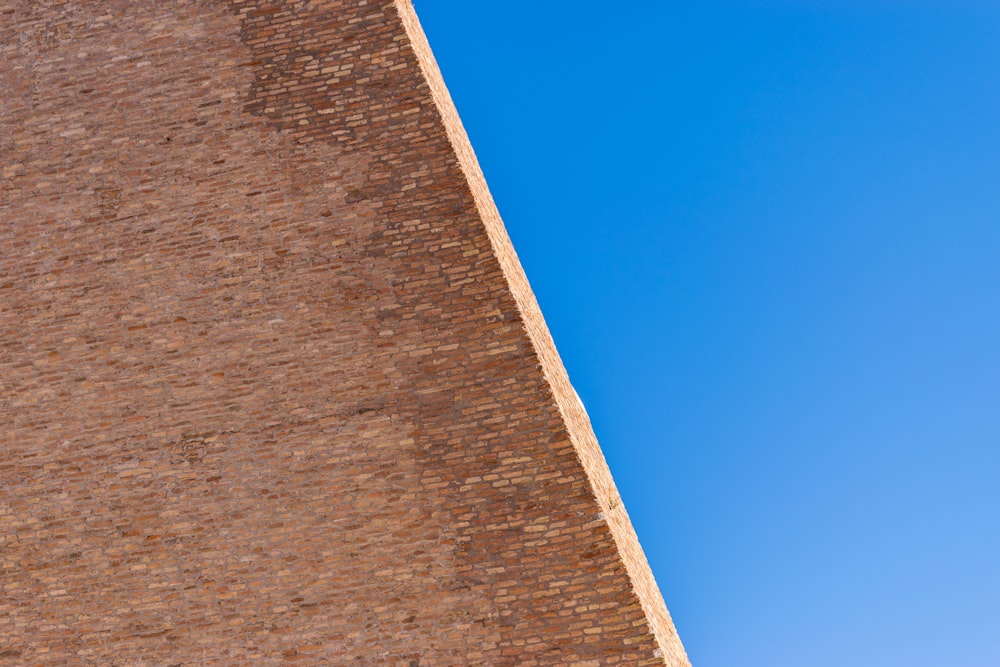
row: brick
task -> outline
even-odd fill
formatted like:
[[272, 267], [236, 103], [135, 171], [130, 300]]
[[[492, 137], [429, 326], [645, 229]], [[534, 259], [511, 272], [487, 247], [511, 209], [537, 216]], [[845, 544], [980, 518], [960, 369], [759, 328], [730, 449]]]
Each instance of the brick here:
[[688, 663], [580, 403], [573, 392], [408, 0], [200, 0], [49, 2], [8, 0], [0, 13], [0, 664], [397, 665], [684, 665]]

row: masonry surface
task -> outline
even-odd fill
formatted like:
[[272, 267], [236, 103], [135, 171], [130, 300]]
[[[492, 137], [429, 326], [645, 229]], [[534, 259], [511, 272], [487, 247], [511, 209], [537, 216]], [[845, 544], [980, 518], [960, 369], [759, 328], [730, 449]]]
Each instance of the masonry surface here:
[[0, 0], [0, 665], [576, 665], [688, 665], [596, 444], [505, 235], [408, 3], [400, 1]]

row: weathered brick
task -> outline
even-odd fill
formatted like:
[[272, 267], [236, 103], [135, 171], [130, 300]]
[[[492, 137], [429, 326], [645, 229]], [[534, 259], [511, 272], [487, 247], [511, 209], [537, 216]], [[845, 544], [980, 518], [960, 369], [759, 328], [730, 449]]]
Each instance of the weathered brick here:
[[217, 665], [627, 665], [688, 664], [581, 406], [575, 397], [407, 0], [90, 0], [84, 3], [7, 0], [0, 13], [0, 664]]

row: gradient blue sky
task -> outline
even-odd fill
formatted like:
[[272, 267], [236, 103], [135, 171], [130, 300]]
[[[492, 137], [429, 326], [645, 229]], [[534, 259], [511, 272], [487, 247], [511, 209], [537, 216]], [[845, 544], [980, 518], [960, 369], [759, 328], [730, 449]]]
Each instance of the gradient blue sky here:
[[416, 0], [415, 4], [561, 354], [585, 404], [683, 640], [696, 667], [995, 666], [1000, 665], [1000, 3], [836, 1], [656, 2]]

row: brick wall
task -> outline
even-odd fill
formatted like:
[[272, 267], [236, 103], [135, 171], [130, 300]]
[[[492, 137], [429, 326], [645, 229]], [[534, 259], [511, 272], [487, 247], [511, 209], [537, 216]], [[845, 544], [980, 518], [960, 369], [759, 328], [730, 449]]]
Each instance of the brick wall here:
[[190, 665], [687, 665], [685, 657], [632, 531], [585, 417], [579, 409], [408, 3], [355, 0], [0, 1], [0, 665]]

